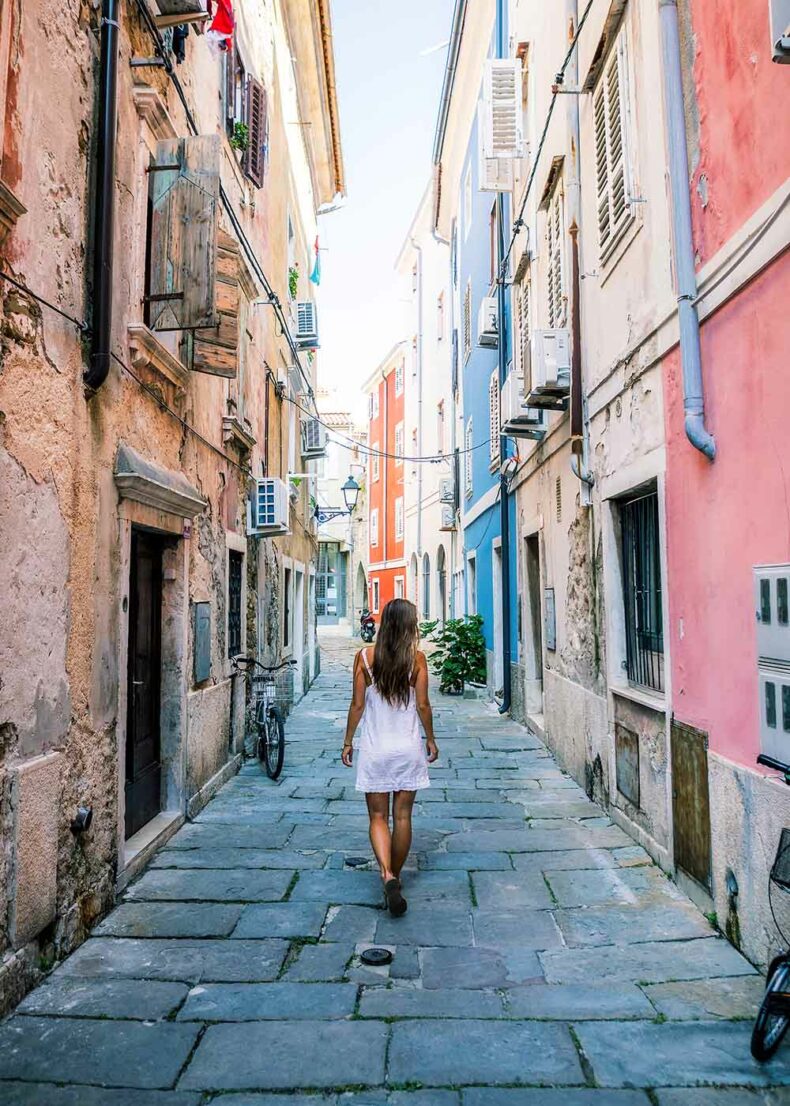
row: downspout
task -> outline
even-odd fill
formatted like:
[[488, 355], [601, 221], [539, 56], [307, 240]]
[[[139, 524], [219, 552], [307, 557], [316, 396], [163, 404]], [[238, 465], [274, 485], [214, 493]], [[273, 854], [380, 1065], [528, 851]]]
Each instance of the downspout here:
[[[590, 490], [595, 480], [588, 467], [589, 446], [583, 376], [581, 340], [581, 248], [579, 240], [579, 228], [581, 217], [580, 146], [580, 122], [579, 97], [575, 92], [578, 87], [578, 49], [573, 49], [566, 70], [567, 86], [575, 91], [566, 97], [566, 119], [569, 141], [566, 199], [572, 255], [571, 307], [571, 394], [570, 403], [571, 469], [582, 484], [580, 501], [585, 507], [590, 505]], [[566, 0], [565, 8], [568, 43], [572, 43], [576, 34], [578, 22], [578, 0]]]
[[678, 308], [679, 336], [684, 398], [685, 432], [690, 443], [712, 461], [716, 454], [715, 440], [705, 426], [699, 323], [695, 301], [697, 289], [692, 231], [688, 160], [682, 78], [680, 41], [677, 4], [676, 0], [659, 0], [659, 11], [663, 70], [663, 89], [664, 111], [666, 119], [674, 260]]
[[89, 365], [83, 376], [85, 388], [92, 394], [105, 382], [109, 372], [111, 353], [113, 274], [114, 201], [117, 110], [117, 77], [119, 22], [119, 0], [103, 0], [101, 26], [99, 94], [96, 159], [93, 277], [93, 308]]
[[[503, 700], [499, 707], [499, 714], [507, 713], [511, 709], [512, 693], [511, 681], [510, 548], [509, 504], [508, 478], [504, 472], [500, 470], [500, 510], [502, 597], [501, 623], [502, 631], [503, 681]], [[501, 192], [497, 194], [496, 208], [497, 230], [497, 270], [498, 276], [497, 293], [499, 326], [498, 347], [498, 370], [500, 393], [505, 382], [507, 371], [507, 349], [508, 345], [505, 278], [501, 271], [505, 253], [505, 196]], [[497, 57], [506, 57], [506, 45], [504, 0], [497, 0], [496, 21]], [[500, 462], [503, 469], [507, 456], [508, 441], [506, 435], [500, 434]]]

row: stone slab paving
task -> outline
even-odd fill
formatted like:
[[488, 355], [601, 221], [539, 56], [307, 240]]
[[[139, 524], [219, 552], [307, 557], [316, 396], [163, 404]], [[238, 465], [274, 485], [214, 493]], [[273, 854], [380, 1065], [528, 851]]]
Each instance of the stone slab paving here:
[[[88, 940], [0, 1025], [0, 1104], [13, 1106], [790, 1106], [790, 1043], [762, 1067], [749, 1056], [749, 1034], [764, 982], [622, 830], [614, 825], [560, 769], [538, 739], [482, 702], [434, 696], [440, 754], [431, 789], [416, 802], [414, 849], [403, 878], [410, 911], [400, 920], [386, 914], [368, 840], [364, 802], [338, 758], [355, 645], [341, 638], [324, 638], [320, 679], [287, 720], [286, 767], [276, 784], [249, 763], [194, 820], [182, 827]], [[391, 965], [375, 968], [361, 963], [360, 952], [374, 943], [394, 952]]]

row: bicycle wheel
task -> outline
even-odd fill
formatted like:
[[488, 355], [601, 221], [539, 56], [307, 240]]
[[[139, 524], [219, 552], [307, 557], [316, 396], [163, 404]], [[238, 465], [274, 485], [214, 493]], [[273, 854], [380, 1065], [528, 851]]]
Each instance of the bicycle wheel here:
[[265, 729], [262, 741], [264, 748], [263, 763], [268, 776], [274, 780], [278, 778], [282, 770], [284, 758], [284, 725], [282, 717], [278, 709], [272, 705], [269, 710], [265, 725]]
[[754, 1025], [751, 1041], [751, 1051], [754, 1058], [759, 1061], [767, 1061], [776, 1051], [790, 1025], [790, 998], [787, 993], [790, 982], [790, 964], [786, 961], [780, 961], [768, 978], [764, 997]]

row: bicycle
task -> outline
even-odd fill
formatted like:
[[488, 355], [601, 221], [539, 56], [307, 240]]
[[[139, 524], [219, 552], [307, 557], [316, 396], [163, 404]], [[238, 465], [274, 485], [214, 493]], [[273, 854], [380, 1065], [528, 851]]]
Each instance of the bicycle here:
[[[296, 660], [289, 659], [274, 666], [266, 666], [253, 657], [241, 656], [232, 659], [234, 668], [245, 675], [254, 695], [254, 719], [257, 729], [256, 754], [270, 779], [277, 780], [283, 768], [285, 746], [283, 713], [276, 703], [282, 696], [278, 693], [277, 674], [296, 665]], [[250, 675], [250, 669], [260, 669], [263, 675]]]
[[[771, 1058], [778, 1048], [790, 1025], [790, 949], [786, 949], [772, 960], [767, 974], [765, 994], [754, 1024], [751, 1040], [751, 1053], [756, 1060], [765, 1061]], [[776, 928], [786, 944], [790, 944], [777, 919], [774, 899], [779, 895], [779, 888], [784, 895], [790, 894], [790, 828], [783, 828], [779, 844], [769, 876], [769, 904]]]

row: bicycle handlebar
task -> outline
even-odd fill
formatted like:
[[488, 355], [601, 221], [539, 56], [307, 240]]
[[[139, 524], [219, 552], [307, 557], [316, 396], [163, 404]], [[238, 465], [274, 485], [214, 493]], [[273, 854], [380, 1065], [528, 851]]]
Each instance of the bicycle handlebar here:
[[258, 668], [265, 672], [275, 672], [287, 667], [296, 665], [297, 661], [292, 658], [287, 659], [274, 666], [268, 666], [263, 664], [255, 658], [250, 656], [240, 655], [231, 659], [232, 666], [240, 671], [246, 671], [248, 666], [253, 666]]

